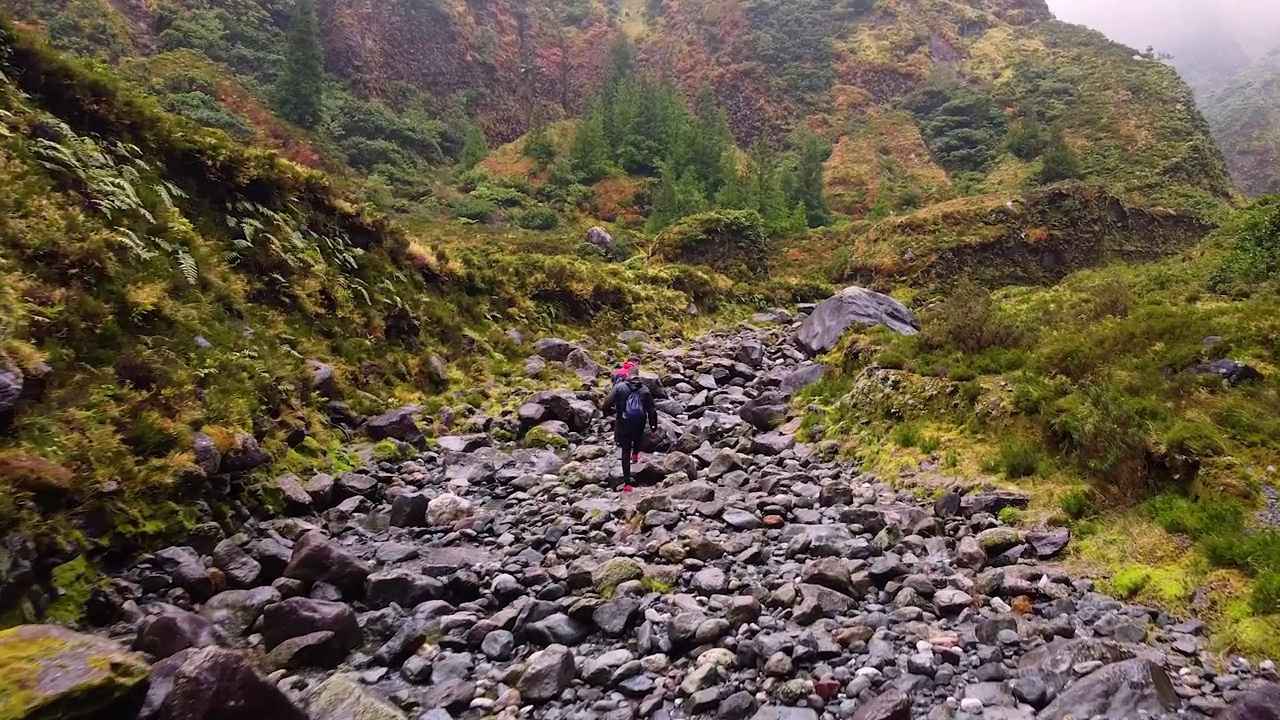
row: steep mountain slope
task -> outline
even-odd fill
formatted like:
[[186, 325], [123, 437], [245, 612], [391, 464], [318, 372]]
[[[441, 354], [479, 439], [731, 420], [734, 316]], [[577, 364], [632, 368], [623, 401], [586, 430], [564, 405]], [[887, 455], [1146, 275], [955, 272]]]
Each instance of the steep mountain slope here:
[[1253, 196], [1280, 190], [1280, 49], [1248, 65], [1230, 78], [1225, 87], [1208, 96], [1204, 103], [1205, 113], [1214, 129], [1214, 133], [1225, 155], [1232, 174], [1242, 191]]
[[1236, 184], [1245, 194], [1258, 195], [1280, 188], [1280, 163], [1275, 162], [1275, 118], [1280, 112], [1280, 102], [1269, 79], [1277, 72], [1273, 53], [1280, 50], [1276, 37], [1280, 29], [1280, 15], [1271, 4], [1242, 0], [1207, 2], [1196, 0], [1133, 0], [1120, 7], [1105, 0], [1061, 0], [1049, 3], [1068, 21], [1083, 23], [1135, 48], [1154, 47], [1155, 54], [1177, 69], [1193, 89], [1227, 161]]
[[[1187, 88], [1168, 67], [1135, 59], [1131, 51], [1095, 33], [1056, 22], [1040, 0], [890, 0], [886, 2], [744, 0], [601, 3], [588, 0], [470, 3], [437, 0], [386, 4], [357, 0], [323, 0], [319, 6], [329, 69], [359, 94], [402, 108], [406, 92], [425, 92], [438, 112], [474, 118], [495, 142], [513, 140], [540, 121], [576, 116], [600, 84], [611, 45], [621, 33], [635, 41], [641, 66], [676, 81], [691, 96], [708, 80], [743, 147], [762, 135], [778, 142], [798, 125], [810, 124], [837, 145], [827, 177], [837, 210], [860, 216], [879, 202], [891, 210], [975, 192], [1013, 192], [1036, 183], [1046, 138], [1037, 138], [1017, 152], [1007, 152], [1008, 137], [1031, 118], [1047, 135], [1057, 133], [1080, 160], [1079, 174], [1134, 202], [1208, 210], [1231, 195], [1230, 182]], [[41, 0], [12, 8], [53, 35], [55, 43], [80, 51], [100, 37], [107, 57], [148, 50], [192, 49], [259, 83], [272, 83], [289, 4], [228, 0], [130, 5], [126, 16], [101, 0], [75, 0], [76, 14], [54, 0]], [[439, 142], [446, 156], [460, 152], [460, 134], [446, 129]]]

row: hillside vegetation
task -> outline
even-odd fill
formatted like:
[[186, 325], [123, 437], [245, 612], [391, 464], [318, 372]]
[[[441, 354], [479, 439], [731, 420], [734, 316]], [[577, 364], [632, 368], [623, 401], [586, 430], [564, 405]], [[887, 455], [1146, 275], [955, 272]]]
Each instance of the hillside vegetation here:
[[31, 38], [4, 24], [0, 30], [0, 317], [0, 370], [7, 384], [20, 377], [21, 399], [5, 396], [0, 456], [6, 491], [0, 499], [0, 528], [79, 547], [125, 549], [180, 531], [221, 512], [233, 500], [270, 505], [277, 500], [250, 483], [247, 495], [208, 485], [217, 469], [260, 473], [346, 468], [336, 416], [376, 414], [410, 402], [433, 408], [464, 403], [499, 413], [506, 396], [486, 390], [495, 379], [523, 380], [523, 351], [505, 330], [617, 331], [635, 323], [657, 330], [685, 325], [691, 304], [705, 313], [735, 302], [777, 302], [714, 274], [672, 265], [612, 264], [570, 239], [544, 243], [517, 233], [476, 237], [478, 243], [448, 252], [425, 237], [411, 236], [355, 205], [318, 172], [305, 170], [269, 151], [243, 148], [222, 132], [203, 130], [120, 87], [115, 80], [52, 54]]
[[[712, 94], [741, 148], [762, 137], [780, 147], [798, 127], [810, 126], [834, 147], [824, 175], [835, 208], [853, 217], [903, 211], [931, 202], [987, 192], [1017, 192], [1044, 183], [1073, 177], [1099, 183], [1128, 202], [1211, 212], [1232, 194], [1230, 180], [1186, 85], [1163, 63], [1143, 60], [1094, 32], [1056, 22], [1041, 2], [842, 2], [743, 0], [618, 4], [565, 0], [486, 4], [483, 10], [461, 2], [400, 3], [386, 9], [360, 0], [330, 0], [317, 4], [327, 78], [323, 111], [310, 132], [289, 131], [261, 115], [236, 87], [269, 104], [279, 80], [293, 3], [228, 0], [130, 5], [126, 16], [102, 0], [43, 0], [15, 5], [13, 11], [48, 34], [55, 45], [100, 58], [144, 56], [143, 71], [160, 62], [169, 80], [149, 83], [171, 108], [201, 122], [269, 141], [317, 165], [327, 158], [372, 179], [369, 191], [389, 202], [391, 196], [420, 197], [429, 168], [461, 160], [473, 165], [485, 142], [508, 142], [537, 127], [570, 117], [592, 117], [592, 101], [616, 79], [616, 49], [622, 36], [633, 42], [635, 61], [644, 72], [663, 77], [693, 106], [701, 89]], [[623, 162], [619, 170], [656, 175], [656, 169]]]
[[[1263, 651], [1280, 612], [1276, 594], [1278, 537], [1272, 529], [1253, 531], [1251, 518], [1280, 459], [1280, 428], [1272, 425], [1280, 410], [1276, 349], [1280, 206], [1272, 197], [1240, 213], [1203, 245], [1151, 265], [1111, 265], [1070, 275], [1056, 286], [986, 290], [964, 278], [936, 303], [923, 298], [923, 331], [912, 338], [877, 332], [852, 338], [829, 359], [844, 370], [809, 392], [825, 410], [809, 422], [872, 463], [915, 474], [927, 470], [960, 477], [976, 471], [997, 474], [1040, 497], [1038, 520], [1072, 521], [1083, 540], [1079, 562], [1112, 575], [1114, 591], [1184, 608], [1222, 623], [1225, 643]], [[1171, 534], [1189, 537], [1195, 549], [1183, 553]]]

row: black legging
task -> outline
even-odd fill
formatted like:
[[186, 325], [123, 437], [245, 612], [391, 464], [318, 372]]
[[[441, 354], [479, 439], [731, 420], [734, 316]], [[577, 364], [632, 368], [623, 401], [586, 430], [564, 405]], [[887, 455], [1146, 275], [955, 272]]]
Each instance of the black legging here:
[[620, 419], [617, 424], [617, 428], [615, 432], [615, 439], [621, 450], [621, 456], [624, 481], [629, 483], [631, 479], [631, 457], [633, 452], [638, 453], [643, 439], [644, 431], [644, 419], [642, 418], [637, 421], [629, 421], [625, 419]]

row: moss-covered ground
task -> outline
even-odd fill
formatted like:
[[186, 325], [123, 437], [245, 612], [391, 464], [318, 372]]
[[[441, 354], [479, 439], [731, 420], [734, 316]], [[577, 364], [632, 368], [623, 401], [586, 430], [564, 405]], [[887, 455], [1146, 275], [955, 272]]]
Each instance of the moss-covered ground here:
[[[1223, 644], [1258, 652], [1263, 632], [1280, 620], [1279, 534], [1258, 516], [1280, 459], [1280, 378], [1277, 374], [1276, 249], [1280, 244], [1280, 215], [1274, 197], [1237, 213], [1204, 243], [1165, 260], [1145, 265], [1113, 265], [1072, 274], [1055, 286], [1009, 287], [992, 293], [963, 280], [935, 300], [928, 289], [898, 293], [922, 310], [923, 332], [909, 339], [881, 331], [853, 335], [827, 359], [843, 369], [805, 392], [820, 409], [804, 424], [810, 432], [841, 439], [873, 469], [892, 476], [933, 478], [925, 487], [946, 485], [946, 478], [985, 478], [1029, 492], [1035, 500], [1024, 522], [1070, 523], [1076, 536], [1069, 562], [1100, 576], [1109, 591], [1150, 601], [1214, 621]], [[1244, 363], [1261, 374], [1235, 383], [1196, 368], [1221, 359]]]

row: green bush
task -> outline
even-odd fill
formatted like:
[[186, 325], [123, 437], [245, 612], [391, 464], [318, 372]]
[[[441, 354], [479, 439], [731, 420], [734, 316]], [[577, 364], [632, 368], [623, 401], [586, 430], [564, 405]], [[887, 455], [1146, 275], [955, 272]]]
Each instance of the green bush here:
[[968, 353], [980, 353], [995, 348], [1015, 348], [1022, 344], [1025, 336], [1017, 325], [999, 313], [989, 292], [966, 277], [961, 279], [952, 289], [948, 297], [926, 318], [919, 336], [919, 346], [926, 351], [957, 350]]
[[1095, 511], [1088, 488], [1074, 488], [1061, 496], [1058, 501], [1059, 508], [1069, 518], [1074, 521], [1079, 521], [1094, 514]]
[[891, 432], [891, 437], [894, 443], [899, 446], [905, 448], [913, 448], [917, 446], [921, 443], [923, 437], [919, 428], [914, 423], [902, 423], [895, 426]]
[[1244, 295], [1249, 294], [1257, 283], [1273, 282], [1280, 267], [1280, 195], [1273, 195], [1262, 199], [1252, 206], [1242, 211], [1226, 230], [1230, 233], [1230, 253], [1213, 274], [1210, 284], [1216, 291]]
[[1039, 449], [1031, 443], [1019, 438], [1007, 438], [1001, 442], [994, 464], [994, 468], [1011, 479], [1025, 478], [1035, 474], [1039, 468], [1041, 457]]
[[1269, 571], [1256, 576], [1250, 595], [1250, 608], [1256, 615], [1271, 615], [1280, 614], [1280, 572]]
[[918, 91], [904, 101], [905, 107], [914, 115], [929, 148], [939, 164], [952, 173], [971, 173], [984, 176], [995, 162], [998, 150], [1004, 142], [1007, 131], [1007, 120], [989, 95], [977, 90], [965, 88], [953, 83], [929, 87]]
[[941, 440], [938, 436], [930, 435], [922, 438], [918, 445], [920, 450], [927, 455], [931, 455], [937, 451], [941, 445]]
[[997, 515], [997, 518], [1006, 525], [1015, 526], [1021, 523], [1024, 517], [1023, 511], [1013, 507], [1006, 507], [1001, 509]]
[[459, 218], [480, 222], [486, 222], [498, 212], [498, 207], [493, 201], [469, 195], [451, 202], [450, 208], [454, 215]]
[[558, 227], [560, 220], [558, 215], [553, 209], [539, 206], [528, 209], [514, 215], [514, 222], [519, 227], [532, 230], [551, 230]]
[[766, 273], [770, 252], [770, 245], [766, 237], [762, 217], [756, 211], [716, 211], [694, 215], [684, 219], [665, 231], [654, 241], [655, 254], [670, 262], [707, 266], [730, 275], [740, 277], [755, 277]]

